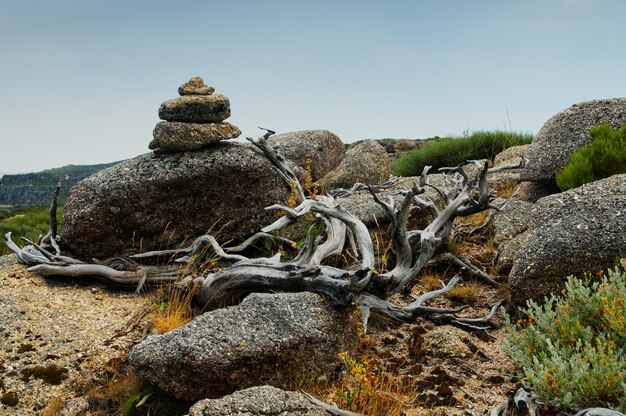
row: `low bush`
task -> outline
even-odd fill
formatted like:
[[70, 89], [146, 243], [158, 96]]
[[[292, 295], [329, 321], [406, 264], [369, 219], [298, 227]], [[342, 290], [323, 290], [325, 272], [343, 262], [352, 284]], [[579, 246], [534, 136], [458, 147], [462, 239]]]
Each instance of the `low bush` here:
[[581, 280], [569, 277], [563, 297], [552, 296], [541, 306], [529, 300], [527, 308], [520, 310], [526, 318], [509, 327], [506, 341], [502, 344], [503, 348], [523, 371], [525, 384], [536, 394], [544, 400], [571, 409], [598, 406], [623, 409], [626, 404], [626, 271], [616, 268], [598, 280]]
[[568, 163], [563, 170], [557, 173], [556, 180], [558, 187], [563, 191], [578, 187], [584, 184], [611, 176], [615, 174], [626, 173], [626, 124], [615, 130], [607, 123], [596, 126], [590, 130], [592, 141], [590, 145], [580, 148], [571, 155]]
[[[14, 207], [0, 211], [0, 235], [3, 237], [9, 231], [13, 233], [13, 240], [18, 242], [21, 236], [36, 242], [40, 235], [45, 235], [49, 229], [49, 207], [45, 206], [38, 206], [36, 207]], [[0, 245], [0, 255], [4, 255], [10, 253], [3, 241]], [[63, 206], [57, 207], [57, 221], [59, 225], [63, 212]], [[60, 225], [57, 230], [60, 232]]]
[[398, 176], [419, 176], [425, 166], [432, 166], [432, 172], [441, 167], [456, 166], [468, 160], [475, 159], [486, 159], [493, 160], [497, 154], [509, 147], [531, 143], [532, 134], [501, 131], [476, 131], [469, 135], [458, 137], [439, 138], [431, 143], [397, 159], [393, 165], [393, 173]]

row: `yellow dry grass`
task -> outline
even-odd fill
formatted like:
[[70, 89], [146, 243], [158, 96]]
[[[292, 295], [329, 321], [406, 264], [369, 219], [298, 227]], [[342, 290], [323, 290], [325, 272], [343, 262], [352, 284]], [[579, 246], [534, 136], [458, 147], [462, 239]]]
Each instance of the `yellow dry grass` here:
[[462, 302], [466, 302], [473, 301], [477, 299], [481, 292], [481, 285], [474, 282], [470, 282], [462, 285], [456, 286], [449, 290], [446, 295], [450, 299], [456, 301]]
[[196, 313], [192, 305], [192, 300], [194, 293], [193, 288], [180, 288], [172, 285], [168, 285], [160, 288], [153, 302], [153, 312], [150, 320], [152, 328], [155, 333], [162, 334], [170, 331], [186, 324], [192, 320]]
[[50, 400], [42, 411], [41, 416], [56, 416], [60, 415], [60, 414], [63, 409], [65, 405], [65, 401], [62, 398], [58, 397]]
[[496, 196], [499, 197], [507, 199], [511, 197], [515, 191], [517, 187], [517, 183], [512, 181], [511, 182], [507, 182], [503, 184], [496, 186]]
[[426, 291], [430, 291], [442, 288], [442, 283], [441, 276], [433, 273], [425, 273], [420, 279], [420, 284]]

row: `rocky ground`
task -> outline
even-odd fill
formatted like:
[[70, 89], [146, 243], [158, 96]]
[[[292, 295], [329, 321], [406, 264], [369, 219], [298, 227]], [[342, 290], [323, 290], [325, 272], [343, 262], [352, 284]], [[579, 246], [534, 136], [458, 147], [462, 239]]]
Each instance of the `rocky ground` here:
[[14, 255], [0, 257], [0, 394], [2, 399], [0, 415], [38, 415], [49, 401], [59, 397], [66, 398], [73, 397], [76, 393], [72, 387], [77, 381], [96, 380], [102, 375], [102, 370], [109, 362], [125, 355], [132, 344], [145, 336], [142, 332], [145, 326], [141, 324], [131, 328], [127, 325], [137, 313], [141, 314], [148, 302], [147, 296], [117, 290], [97, 282], [83, 282], [75, 280], [45, 279], [26, 271], [23, 265], [18, 264]]
[[[67, 399], [85, 394], [86, 387], [110, 376], [111, 363], [123, 363], [131, 346], [146, 336], [150, 326], [145, 314], [150, 305], [150, 295], [119, 290], [98, 282], [58, 279], [46, 279], [30, 273], [11, 256], [0, 257], [0, 337], [2, 344], [0, 351], [0, 391], [3, 398], [0, 414], [29, 415], [40, 414], [50, 401], [59, 398]], [[486, 414], [493, 405], [503, 401], [514, 386], [510, 376], [513, 369], [499, 346], [504, 334], [502, 329], [471, 333], [448, 326], [438, 326], [426, 321], [403, 325], [373, 317], [369, 332], [369, 356], [376, 357], [378, 368], [394, 379], [393, 383], [401, 385], [406, 397], [414, 396], [400, 415], [449, 415]], [[474, 285], [480, 288], [470, 300], [469, 314], [481, 315], [500, 294], [484, 285]], [[320, 390], [317, 386], [297, 385], [293, 387], [309, 391], [328, 400], [335, 400], [346, 386], [338, 385], [329, 390]], [[432, 306], [454, 305], [453, 301], [444, 299]], [[424, 290], [421, 283], [415, 291]]]

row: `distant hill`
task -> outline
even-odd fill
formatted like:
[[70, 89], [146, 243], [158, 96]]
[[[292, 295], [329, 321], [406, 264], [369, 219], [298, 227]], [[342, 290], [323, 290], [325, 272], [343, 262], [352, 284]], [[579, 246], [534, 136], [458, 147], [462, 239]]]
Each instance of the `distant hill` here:
[[121, 162], [117, 162], [94, 165], [69, 165], [58, 168], [49, 169], [37, 173], [17, 174], [9, 174], [3, 175], [0, 179], [0, 205], [44, 205], [49, 204], [57, 183], [60, 182], [61, 186], [59, 198], [59, 203], [64, 203], [67, 197], [69, 189], [78, 182], [88, 176], [98, 171], [114, 165]]

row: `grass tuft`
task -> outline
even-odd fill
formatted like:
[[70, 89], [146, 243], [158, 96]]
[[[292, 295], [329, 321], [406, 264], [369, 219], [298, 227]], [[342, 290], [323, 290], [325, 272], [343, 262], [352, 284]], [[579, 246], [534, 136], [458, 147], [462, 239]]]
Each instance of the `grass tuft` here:
[[165, 333], [189, 323], [197, 313], [192, 305], [192, 300], [195, 290], [191, 288], [180, 288], [171, 284], [164, 286], [158, 290], [156, 295], [153, 299], [152, 316], [150, 321], [154, 332], [160, 334]]
[[442, 167], [456, 166], [470, 159], [486, 159], [493, 160], [497, 154], [509, 147], [531, 143], [533, 135], [525, 133], [502, 131], [476, 131], [471, 134], [458, 137], [439, 138], [431, 143], [397, 159], [393, 165], [393, 173], [397, 176], [419, 176], [425, 166], [432, 166], [431, 173]]

